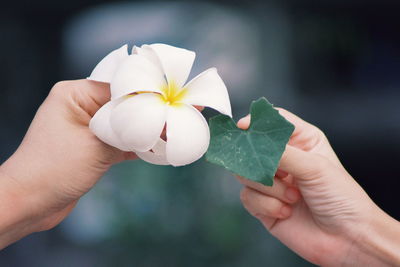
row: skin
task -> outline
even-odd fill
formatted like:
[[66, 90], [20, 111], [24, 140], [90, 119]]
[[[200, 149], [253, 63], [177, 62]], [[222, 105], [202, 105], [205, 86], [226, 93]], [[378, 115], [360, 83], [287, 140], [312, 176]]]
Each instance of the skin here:
[[[31, 233], [51, 229], [60, 223], [72, 210], [80, 198], [91, 189], [111, 166], [122, 161], [136, 159], [136, 155], [132, 152], [123, 152], [102, 142], [92, 133], [88, 127], [90, 120], [100, 107], [110, 100], [110, 89], [108, 84], [86, 80], [77, 80], [58, 82], [53, 88], [37, 112], [24, 139], [15, 153], [4, 163], [0, 167], [0, 214], [8, 214], [0, 219], [0, 249]], [[204, 107], [194, 106], [201, 111]], [[165, 130], [161, 135], [165, 139]]]
[[88, 125], [91, 118], [100, 107], [110, 99], [110, 90], [107, 84], [84, 80], [59, 82], [55, 85], [35, 116], [27, 133], [18, 149], [0, 168], [0, 208], [1, 214], [8, 214], [0, 219], [0, 249], [30, 233], [53, 228], [69, 214], [81, 196], [91, 189], [105, 172], [114, 164], [129, 159], [135, 159], [135, 154], [121, 151], [103, 143], [89, 130]]
[[[400, 237], [399, 223], [380, 210], [348, 173], [344, 169], [321, 131], [285, 110], [279, 111], [297, 127], [281, 160], [273, 187], [267, 187], [239, 178], [245, 186], [241, 194], [242, 202], [251, 214], [258, 218], [270, 232], [295, 252], [313, 263], [325, 266], [386, 266], [399, 265]], [[0, 217], [0, 249], [31, 233], [51, 229], [62, 221], [71, 211], [81, 197], [93, 187], [100, 178], [113, 164], [137, 157], [132, 153], [123, 152], [105, 144], [92, 134], [88, 127], [89, 121], [98, 109], [110, 99], [109, 85], [86, 80], [61, 82], [55, 85], [37, 113], [25, 137], [17, 151], [4, 163], [0, 166], [0, 214], [7, 214]], [[247, 128], [251, 119], [247, 116], [238, 123], [241, 128]]]
[[[366, 193], [347, 172], [340, 162], [322, 131], [291, 113], [282, 109], [278, 109], [280, 114], [295, 125], [295, 130], [289, 142], [282, 158], [272, 187], [267, 187], [257, 183], [238, 177], [239, 181], [244, 185], [241, 195], [241, 199], [246, 209], [262, 223], [268, 231], [295, 252], [307, 260], [315, 264], [325, 266], [400, 266], [400, 223], [383, 212], [369, 197]], [[247, 129], [251, 118], [247, 116], [238, 122], [238, 126], [243, 129]]]

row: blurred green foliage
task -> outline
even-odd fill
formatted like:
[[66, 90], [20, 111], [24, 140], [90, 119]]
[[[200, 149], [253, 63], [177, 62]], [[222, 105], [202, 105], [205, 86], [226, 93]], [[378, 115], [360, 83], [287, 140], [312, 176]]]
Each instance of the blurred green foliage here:
[[[191, 165], [177, 168], [151, 165], [138, 160], [120, 164], [112, 168], [108, 174], [82, 201], [76, 209], [82, 209], [86, 202], [97, 202], [102, 209], [98, 218], [103, 220], [85, 226], [79, 222], [84, 219], [85, 213], [81, 213], [65, 223], [74, 225], [71, 229], [83, 228], [82, 234], [69, 239], [76, 246], [81, 246], [96, 252], [96, 266], [295, 266], [310, 266], [268, 234], [261, 224], [247, 213], [241, 205], [239, 199], [240, 186], [234, 177], [226, 171], [201, 160]], [[97, 224], [103, 225], [102, 239], [85, 238], [85, 227], [89, 230]], [[68, 237], [68, 230], [62, 232]]]

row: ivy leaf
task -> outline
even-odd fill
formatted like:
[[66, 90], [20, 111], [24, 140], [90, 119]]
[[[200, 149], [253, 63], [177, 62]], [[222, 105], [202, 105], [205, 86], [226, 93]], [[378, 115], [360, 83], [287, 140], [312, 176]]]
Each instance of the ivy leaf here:
[[248, 130], [243, 130], [237, 127], [235, 122], [229, 116], [223, 115], [218, 115], [210, 119], [209, 122], [211, 137], [210, 144], [206, 156], [206, 160], [217, 165], [221, 166], [238, 175], [265, 185], [272, 186], [274, 176], [277, 170], [278, 165], [290, 136], [294, 130], [294, 126], [278, 113], [267, 100], [263, 97], [255, 101], [253, 101], [250, 108], [251, 118], [251, 122]]

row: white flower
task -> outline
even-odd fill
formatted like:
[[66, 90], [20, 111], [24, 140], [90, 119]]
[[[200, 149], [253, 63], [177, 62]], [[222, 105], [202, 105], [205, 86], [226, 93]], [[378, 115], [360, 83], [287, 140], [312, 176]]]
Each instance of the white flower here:
[[[105, 104], [94, 116], [90, 122], [89, 127], [98, 138], [110, 145], [125, 151], [134, 151], [141, 159], [154, 164], [179, 166], [189, 164], [201, 158], [208, 148], [210, 136], [207, 122], [202, 115], [193, 105], [210, 107], [226, 115], [231, 116], [231, 108], [226, 87], [215, 68], [210, 68], [185, 84], [195, 59], [195, 52], [163, 44], [153, 44], [133, 48], [132, 54], [128, 56], [127, 45], [111, 52], [97, 65], [88, 79], [103, 82], [110, 83], [111, 93], [111, 101]], [[166, 124], [166, 141], [162, 140], [160, 136]]]

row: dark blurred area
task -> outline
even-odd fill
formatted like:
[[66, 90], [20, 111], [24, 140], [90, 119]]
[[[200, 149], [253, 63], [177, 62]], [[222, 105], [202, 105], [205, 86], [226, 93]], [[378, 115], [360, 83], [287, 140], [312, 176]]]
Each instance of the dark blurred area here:
[[[124, 43], [137, 44], [160, 42], [195, 50], [198, 56], [191, 77], [208, 67], [217, 66], [229, 89], [235, 118], [245, 115], [252, 100], [264, 95], [277, 106], [283, 107], [321, 128], [326, 134], [344, 165], [378, 205], [396, 219], [400, 219], [397, 191], [400, 167], [397, 162], [400, 151], [400, 26], [399, 18], [400, 3], [396, 1], [243, 1], [176, 2], [148, 1], [112, 2], [84, 0], [80, 1], [3, 2], [0, 11], [0, 79], [1, 83], [0, 114], [0, 160], [5, 161], [19, 145], [36, 111], [54, 83], [60, 80], [86, 78], [101, 58]], [[69, 218], [53, 230], [29, 236], [0, 252], [0, 266], [260, 266], [310, 266], [268, 234], [240, 205], [238, 183], [226, 172], [201, 160], [195, 164], [181, 168], [153, 166], [140, 162], [123, 163], [111, 169], [95, 189], [85, 196]]]

